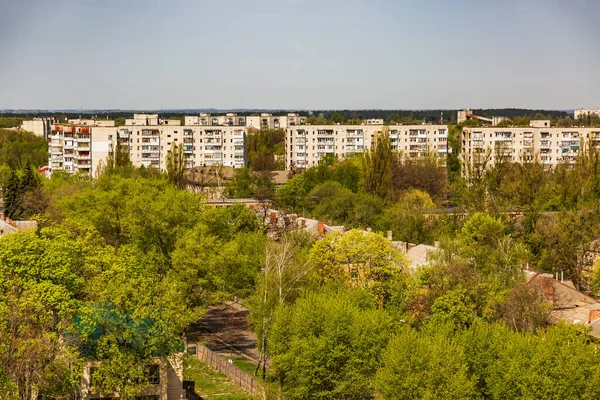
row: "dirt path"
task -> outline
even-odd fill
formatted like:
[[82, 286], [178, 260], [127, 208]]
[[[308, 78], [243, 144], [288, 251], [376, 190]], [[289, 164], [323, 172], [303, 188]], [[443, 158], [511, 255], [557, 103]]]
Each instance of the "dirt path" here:
[[259, 357], [259, 352], [256, 346], [256, 335], [249, 329], [248, 322], [248, 318], [249, 310], [237, 303], [229, 301], [219, 305], [209, 307], [205, 316], [200, 320], [190, 326], [187, 331], [187, 335], [190, 342], [195, 341], [205, 343], [208, 348], [218, 353], [224, 357], [244, 357], [257, 364]]

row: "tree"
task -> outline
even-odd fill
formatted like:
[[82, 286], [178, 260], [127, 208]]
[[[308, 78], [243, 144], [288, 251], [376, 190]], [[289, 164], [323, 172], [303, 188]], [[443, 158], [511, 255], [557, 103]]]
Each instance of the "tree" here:
[[274, 372], [282, 385], [285, 397], [291, 399], [337, 399], [344, 398], [365, 399], [372, 398], [374, 393], [372, 379], [380, 362], [380, 355], [394, 326], [393, 320], [384, 310], [376, 308], [363, 298], [365, 294], [349, 292], [342, 289], [325, 289], [316, 293], [308, 293], [291, 305], [280, 306], [275, 313], [273, 326], [268, 338], [273, 356], [272, 363]]
[[434, 152], [429, 152], [424, 158], [418, 159], [406, 159], [394, 166], [393, 177], [394, 187], [398, 190], [403, 191], [411, 189], [416, 189], [427, 192], [430, 196], [439, 199], [443, 198], [446, 192], [447, 180], [446, 168], [440, 165], [439, 156]]
[[501, 304], [500, 309], [500, 314], [503, 321], [516, 331], [528, 331], [533, 333], [540, 328], [544, 328], [550, 324], [550, 313], [552, 310], [552, 305], [544, 295], [545, 287], [534, 281], [526, 284], [522, 283], [512, 288]]
[[379, 234], [353, 229], [343, 234], [335, 233], [330, 234], [313, 246], [310, 253], [310, 261], [314, 268], [314, 279], [322, 283], [333, 282], [364, 290], [371, 295], [377, 304], [383, 304], [389, 299], [392, 287], [402, 275], [407, 265], [406, 259], [393, 247], [389, 241]]
[[179, 145], [173, 142], [169, 151], [167, 155], [167, 174], [169, 181], [177, 187], [181, 189], [185, 188], [185, 157], [183, 149], [183, 144], [179, 143]]
[[247, 137], [248, 155], [248, 166], [254, 170], [263, 172], [279, 169], [283, 169], [283, 157], [285, 149], [284, 143], [285, 137], [285, 133], [283, 129], [263, 129], [249, 133]]
[[478, 398], [474, 383], [468, 375], [468, 367], [463, 348], [448, 337], [448, 332], [443, 329], [434, 329], [419, 333], [410, 327], [402, 327], [395, 336], [391, 338], [386, 349], [382, 354], [383, 367], [378, 370], [375, 379], [375, 388], [387, 399], [407, 400], [412, 399], [473, 399]]
[[270, 353], [267, 339], [273, 322], [273, 317], [277, 307], [293, 302], [301, 293], [301, 289], [306, 285], [307, 277], [311, 270], [311, 266], [307, 262], [309, 250], [313, 243], [314, 239], [306, 233], [301, 231], [293, 231], [283, 234], [279, 241], [268, 240], [266, 247], [266, 257], [253, 295], [250, 299], [250, 305], [251, 311], [250, 318], [254, 331], [258, 334], [257, 346], [260, 351], [259, 361], [255, 370], [255, 376], [262, 366], [263, 379], [266, 373], [266, 363]]
[[29, 163], [36, 168], [48, 163], [48, 144], [47, 139], [41, 136], [37, 136], [31, 132], [10, 130], [11, 129], [0, 129], [0, 163], [8, 165], [11, 169], [20, 169]]
[[252, 190], [255, 179], [253, 175], [252, 170], [244, 167], [235, 169], [233, 178], [232, 182], [229, 187], [230, 196], [236, 198], [248, 198], [252, 197]]
[[396, 161], [396, 157], [391, 146], [391, 140], [389, 134], [389, 129], [386, 125], [383, 130], [376, 135], [374, 142], [370, 150], [364, 155], [363, 168], [363, 186], [365, 191], [378, 196], [383, 199], [388, 199], [392, 196], [393, 170]]
[[437, 239], [433, 237], [433, 233], [435, 226], [435, 219], [426, 217], [425, 213], [434, 209], [435, 205], [428, 194], [419, 190], [414, 189], [403, 193], [398, 201], [392, 206], [388, 208], [383, 212], [382, 225], [387, 230], [392, 230], [395, 239], [412, 243], [430, 243]]
[[21, 181], [15, 170], [13, 169], [9, 178], [7, 185], [4, 189], [4, 214], [9, 218], [16, 220], [20, 219], [22, 211], [22, 200]]
[[23, 172], [20, 184], [20, 190], [23, 194], [29, 191], [34, 189], [39, 186], [39, 180], [36, 172], [34, 172], [30, 164], [28, 163], [25, 168]]

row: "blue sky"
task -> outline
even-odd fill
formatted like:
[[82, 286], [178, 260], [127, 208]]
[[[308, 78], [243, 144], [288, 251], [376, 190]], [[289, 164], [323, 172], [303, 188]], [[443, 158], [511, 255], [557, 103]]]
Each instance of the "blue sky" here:
[[413, 1], [371, 0], [196, 0], [147, 1], [119, 0], [0, 0], [0, 108], [120, 108], [124, 109], [225, 108], [355, 109], [374, 108], [396, 109], [512, 107], [562, 109], [600, 106], [600, 1], [592, 0], [417, 0]]

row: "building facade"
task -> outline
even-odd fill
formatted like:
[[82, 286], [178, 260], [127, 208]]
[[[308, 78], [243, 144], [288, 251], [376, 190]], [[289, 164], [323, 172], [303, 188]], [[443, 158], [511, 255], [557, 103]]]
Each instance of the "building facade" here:
[[479, 166], [486, 167], [494, 165], [500, 161], [523, 162], [539, 162], [546, 166], [551, 167], [561, 164], [574, 165], [580, 151], [590, 146], [600, 149], [600, 128], [575, 127], [569, 128], [549, 127], [549, 121], [532, 121], [531, 127], [475, 127], [463, 128], [461, 136], [461, 155], [463, 163], [468, 166]]
[[582, 109], [574, 110], [574, 119], [585, 118], [583, 117], [592, 116], [596, 116], [600, 117], [600, 108], [598, 109]]
[[49, 135], [49, 173], [60, 170], [72, 173], [85, 172], [95, 177], [106, 164], [109, 157], [113, 157], [118, 145], [126, 146], [130, 154], [130, 158], [134, 166], [156, 168], [162, 171], [166, 170], [167, 156], [172, 145], [182, 145], [187, 167], [222, 165], [237, 168], [245, 166], [247, 155], [246, 147], [247, 129], [244, 125], [219, 125], [219, 120], [209, 125], [194, 124], [194, 117], [184, 117], [191, 125], [182, 125], [180, 120], [160, 120], [156, 114], [135, 114], [132, 119], [127, 119], [125, 125], [117, 127], [104, 121], [100, 124], [54, 124]]
[[[289, 126], [285, 131], [285, 162], [287, 169], [297, 168], [302, 169], [317, 165], [322, 158], [331, 155], [342, 159], [357, 153], [362, 153], [369, 149], [377, 133], [384, 129], [384, 124], [364, 124], [362, 125], [305, 125]], [[432, 152], [438, 155], [444, 163], [448, 152], [448, 125], [392, 125], [388, 126], [392, 147], [407, 158], [420, 158]]]
[[52, 118], [39, 117], [32, 120], [27, 120], [23, 121], [21, 125], [21, 129], [25, 131], [32, 132], [36, 135], [48, 138], [52, 130], [52, 126], [56, 121]]
[[91, 175], [92, 171], [91, 142], [91, 127], [57, 123], [52, 125], [50, 134], [48, 138], [49, 150], [48, 155], [49, 159], [48, 163], [50, 172], [57, 171], [65, 171], [71, 173], [85, 172]]

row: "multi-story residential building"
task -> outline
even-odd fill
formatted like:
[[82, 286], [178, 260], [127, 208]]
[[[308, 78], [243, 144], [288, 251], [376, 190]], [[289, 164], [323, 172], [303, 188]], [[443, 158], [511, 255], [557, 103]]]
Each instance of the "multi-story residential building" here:
[[307, 118], [296, 113], [289, 113], [284, 116], [274, 116], [269, 113], [263, 113], [258, 116], [250, 116], [246, 117], [246, 126], [250, 128], [261, 129], [285, 129], [292, 126], [298, 125], [302, 125], [306, 123]]
[[[376, 133], [383, 130], [384, 125], [364, 124], [362, 125], [306, 125], [290, 126], [285, 131], [286, 153], [285, 151], [286, 168], [307, 168], [318, 164], [323, 157], [332, 154], [340, 158], [344, 158], [356, 153], [362, 153], [370, 148]], [[448, 125], [389, 125], [388, 130], [393, 148], [407, 158], [416, 158], [423, 157], [430, 152], [437, 153], [444, 162], [448, 151]]]
[[462, 161], [467, 165], [489, 167], [501, 161], [528, 162], [540, 161], [545, 166], [551, 167], [561, 164], [573, 165], [580, 151], [589, 145], [600, 148], [600, 128], [573, 127], [567, 128], [551, 127], [548, 121], [532, 121], [531, 127], [473, 127], [463, 128], [461, 136], [461, 153]]
[[[181, 120], [161, 120], [157, 115], [135, 114], [133, 119], [127, 119], [124, 126], [116, 127], [113, 122], [112, 126], [60, 124], [54, 125], [49, 140], [49, 171], [63, 170], [74, 173], [84, 170], [94, 177], [107, 162], [107, 158], [114, 156], [117, 145], [127, 146], [133, 165], [156, 168], [165, 171], [167, 162], [167, 155], [173, 144], [182, 144], [187, 167], [218, 165], [237, 167], [246, 166], [246, 127], [242, 125], [218, 125], [219, 120], [205, 126], [194, 122], [194, 117], [185, 117], [186, 122], [190, 122], [190, 125], [181, 125]], [[227, 123], [224, 119], [220, 121]]]
[[600, 117], [600, 108], [598, 109], [582, 109], [574, 110], [574, 118], [576, 119], [583, 118], [589, 116], [596, 116]]
[[33, 132], [35, 135], [45, 137], [43, 138], [48, 138], [51, 132], [53, 124], [56, 122], [54, 118], [39, 117], [32, 120], [27, 120], [23, 121], [21, 125], [21, 129], [26, 131]]
[[82, 171], [91, 174], [92, 167], [91, 156], [91, 128], [87, 126], [77, 126], [69, 124], [53, 124], [50, 135], [48, 138], [49, 148], [49, 168], [50, 172], [62, 170], [72, 173], [76, 173]]

